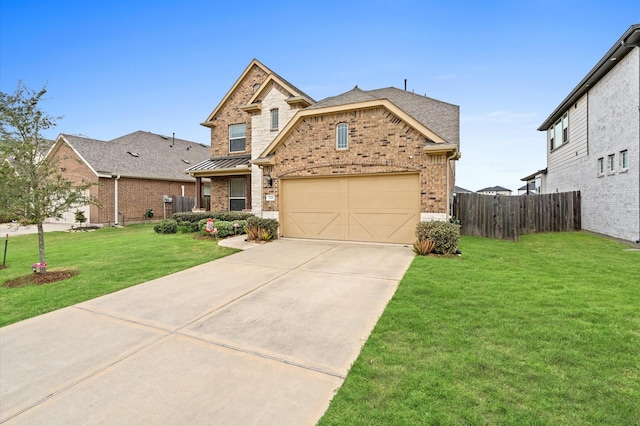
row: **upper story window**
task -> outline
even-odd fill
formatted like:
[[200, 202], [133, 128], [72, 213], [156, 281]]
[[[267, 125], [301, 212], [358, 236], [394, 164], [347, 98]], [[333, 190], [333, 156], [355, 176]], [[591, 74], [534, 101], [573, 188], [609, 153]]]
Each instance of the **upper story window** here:
[[619, 157], [620, 165], [620, 169], [624, 171], [628, 170], [628, 150], [622, 150], [624, 151], [620, 151]]
[[565, 113], [562, 118], [557, 121], [554, 126], [549, 129], [549, 134], [550, 150], [553, 150], [564, 144], [568, 143], [568, 113]]
[[336, 132], [337, 136], [336, 137], [336, 149], [348, 149], [348, 126], [345, 122], [340, 124], [338, 124]]
[[240, 124], [234, 124], [229, 126], [229, 152], [238, 152], [246, 150], [246, 123]]
[[279, 126], [279, 110], [277, 108], [270, 110], [271, 116], [271, 130], [278, 130]]

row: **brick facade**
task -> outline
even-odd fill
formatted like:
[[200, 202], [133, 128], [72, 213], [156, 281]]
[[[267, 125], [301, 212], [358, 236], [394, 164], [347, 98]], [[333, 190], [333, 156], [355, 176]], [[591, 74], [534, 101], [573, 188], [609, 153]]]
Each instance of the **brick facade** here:
[[[254, 65], [218, 110], [212, 120], [213, 126], [211, 130], [211, 157], [220, 157], [238, 155], [245, 155], [252, 152], [252, 129], [251, 116], [240, 107], [247, 105], [254, 93], [254, 86], [261, 84], [267, 77], [266, 72], [258, 66]], [[228, 126], [232, 124], [238, 124], [241, 123], [246, 123], [246, 151], [229, 153], [229, 133]]]
[[[447, 160], [445, 154], [431, 155], [424, 151], [425, 137], [385, 108], [375, 108], [308, 117], [301, 120], [288, 136], [283, 139], [274, 156], [275, 166], [263, 169], [264, 174], [270, 174], [274, 179], [273, 187], [269, 187], [263, 180], [264, 193], [276, 195], [276, 201], [264, 201], [263, 210], [273, 212], [278, 211], [278, 182], [280, 178], [296, 177], [350, 175], [419, 172], [422, 186], [421, 205], [422, 212], [437, 213], [447, 213]], [[336, 150], [336, 126], [341, 123], [348, 123], [348, 150]], [[454, 173], [450, 171], [450, 188], [454, 187]]]
[[[163, 195], [183, 195], [189, 197], [195, 197], [195, 182], [168, 181], [132, 178], [119, 178], [118, 183], [118, 211], [123, 213], [116, 219], [119, 223], [123, 221], [123, 214], [125, 223], [132, 222], [141, 222], [145, 220], [144, 214], [149, 208], [154, 210], [154, 220], [163, 218], [164, 208]], [[57, 161], [67, 179], [76, 184], [89, 182], [94, 184], [90, 189], [89, 195], [98, 202], [98, 205], [90, 205], [87, 217], [89, 224], [112, 224], [116, 223], [115, 198], [115, 178], [98, 177], [75, 152], [66, 143], [58, 144], [56, 151], [52, 153], [53, 158]], [[168, 217], [172, 213], [169, 208]]]

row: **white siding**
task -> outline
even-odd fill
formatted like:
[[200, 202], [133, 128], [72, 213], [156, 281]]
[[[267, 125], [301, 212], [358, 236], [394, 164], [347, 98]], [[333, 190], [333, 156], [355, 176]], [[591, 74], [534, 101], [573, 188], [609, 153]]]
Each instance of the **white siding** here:
[[[548, 172], [545, 183], [544, 192], [560, 192], [580, 190], [582, 198], [582, 225], [584, 229], [633, 241], [640, 237], [640, 50], [637, 46], [625, 57], [578, 102], [578, 108], [571, 108], [570, 135], [569, 143], [548, 154]], [[598, 158], [606, 159], [611, 154], [615, 155], [616, 169], [613, 173], [598, 174]], [[619, 170], [619, 152], [627, 149], [629, 162], [628, 171]], [[586, 97], [589, 101], [585, 108], [586, 114], [580, 114], [582, 102]]]
[[561, 167], [566, 164], [575, 162], [588, 155], [587, 117], [588, 107], [588, 95], [584, 95], [581, 99], [568, 109], [568, 115], [569, 119], [568, 136], [568, 142], [551, 151], [550, 147], [549, 135], [547, 131], [547, 141], [548, 167], [552, 168]]

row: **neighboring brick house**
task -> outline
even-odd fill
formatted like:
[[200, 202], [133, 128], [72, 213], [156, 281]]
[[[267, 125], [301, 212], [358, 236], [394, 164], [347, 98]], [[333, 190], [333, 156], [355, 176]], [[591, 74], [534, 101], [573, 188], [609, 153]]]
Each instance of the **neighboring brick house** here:
[[[230, 173], [241, 170], [252, 183], [251, 199], [246, 199], [245, 208], [260, 216], [279, 219], [281, 236], [292, 237], [401, 243], [411, 243], [415, 238], [415, 226], [422, 219], [448, 220], [450, 200], [455, 183], [455, 162], [459, 157], [459, 107], [399, 89], [389, 88], [367, 91], [356, 88], [343, 94], [315, 103], [309, 97], [286, 83], [286, 90], [279, 89], [276, 94], [288, 107], [286, 117], [281, 112], [278, 126], [271, 125], [273, 103], [264, 102], [274, 90], [267, 87], [275, 76], [254, 60], [229, 93], [238, 93], [236, 102], [231, 102], [232, 94], [228, 94], [204, 124], [212, 127], [212, 158], [188, 170], [196, 176], [202, 166], [209, 169], [202, 176], [212, 176], [216, 165], [229, 162], [220, 168], [220, 174], [229, 174], [228, 181], [235, 179]], [[235, 142], [229, 128], [242, 120], [241, 111], [251, 115], [244, 118], [247, 139], [244, 159], [225, 150]], [[233, 209], [233, 183], [223, 184], [218, 187], [222, 194], [218, 200], [212, 195], [212, 209], [225, 206]]]
[[[139, 222], [144, 220], [147, 209], [153, 209], [155, 219], [164, 217], [165, 208], [164, 195], [195, 197], [195, 179], [184, 174], [184, 167], [190, 164], [194, 164], [209, 152], [210, 146], [142, 131], [138, 131], [110, 141], [105, 141], [70, 135], [60, 134], [48, 154], [56, 159], [65, 177], [73, 182], [87, 182], [95, 184], [89, 189], [89, 195], [99, 202], [99, 206], [94, 205], [82, 207], [89, 224], [116, 224], [124, 222]], [[74, 210], [64, 214], [63, 222], [68, 223], [75, 223]]]
[[582, 228], [588, 230], [631, 241], [640, 240], [640, 23], [630, 27], [595, 66], [546, 119], [538, 130], [547, 132], [547, 168], [525, 179], [539, 179], [542, 193], [581, 191]]

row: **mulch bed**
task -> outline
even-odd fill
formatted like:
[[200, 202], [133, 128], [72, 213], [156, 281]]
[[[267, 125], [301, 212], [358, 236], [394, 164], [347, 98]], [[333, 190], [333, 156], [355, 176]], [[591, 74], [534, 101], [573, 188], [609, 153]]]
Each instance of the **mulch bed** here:
[[70, 269], [71, 270], [60, 270], [48, 271], [45, 273], [34, 273], [13, 279], [2, 284], [4, 287], [13, 288], [25, 287], [27, 286], [48, 284], [58, 282], [72, 277], [78, 275], [79, 271]]

